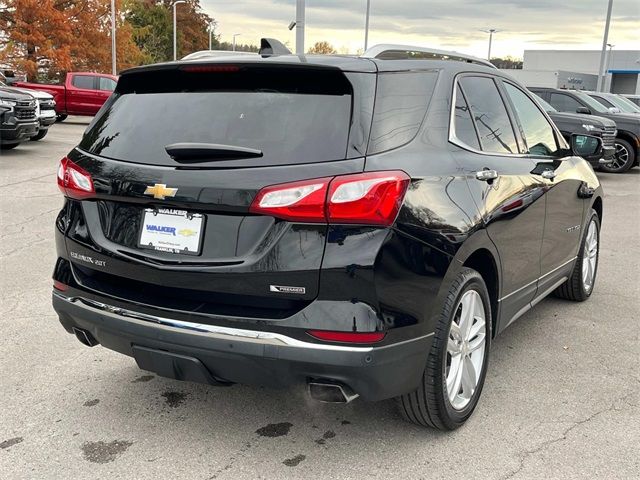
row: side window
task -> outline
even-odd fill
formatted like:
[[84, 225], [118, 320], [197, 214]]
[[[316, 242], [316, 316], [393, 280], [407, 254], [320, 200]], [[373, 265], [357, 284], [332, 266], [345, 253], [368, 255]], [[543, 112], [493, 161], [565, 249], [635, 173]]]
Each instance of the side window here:
[[368, 154], [378, 153], [400, 147], [411, 141], [416, 135], [424, 118], [434, 89], [437, 77], [437, 72], [404, 72], [400, 73], [379, 73], [373, 119], [368, 150]]
[[527, 146], [527, 153], [533, 155], [552, 156], [557, 152], [558, 148], [553, 128], [546, 118], [530, 98], [520, 89], [509, 83], [503, 82], [505, 89], [511, 100], [520, 122], [522, 129], [522, 133]]
[[470, 110], [463, 95], [459, 85], [456, 85], [456, 98], [454, 118], [454, 127], [455, 137], [467, 145], [476, 149], [480, 149], [480, 146], [476, 130], [473, 123]]
[[597, 101], [603, 105], [608, 108], [615, 107], [613, 104], [604, 98], [599, 96], [595, 96], [595, 95], [591, 97], [593, 98]]
[[459, 82], [468, 102], [480, 139], [482, 150], [488, 152], [514, 154], [519, 153], [518, 147], [513, 129], [506, 109], [496, 85], [492, 79], [487, 77], [462, 77]]
[[114, 91], [116, 86], [116, 82], [112, 79], [107, 77], [98, 77], [99, 79], [99, 90], [106, 91]]
[[572, 97], [568, 95], [560, 93], [551, 93], [550, 100], [550, 104], [560, 112], [565, 112], [576, 113], [577, 109], [583, 106], [576, 100]]
[[72, 80], [72, 84], [76, 87], [82, 89], [94, 90], [95, 89], [94, 85], [94, 81], [95, 77], [88, 75], [75, 75]]

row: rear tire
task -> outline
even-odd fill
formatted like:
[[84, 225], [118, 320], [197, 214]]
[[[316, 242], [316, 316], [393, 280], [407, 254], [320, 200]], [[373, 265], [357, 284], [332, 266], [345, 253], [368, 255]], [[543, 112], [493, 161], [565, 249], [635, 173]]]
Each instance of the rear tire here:
[[629, 170], [635, 164], [636, 153], [631, 144], [625, 140], [620, 138], [615, 138], [615, 155], [612, 163], [599, 166], [602, 171], [610, 173], [623, 173]]
[[46, 130], [39, 130], [38, 134], [37, 134], [29, 139], [32, 141], [38, 141], [42, 139], [47, 135], [48, 131], [48, 129], [44, 129]]
[[554, 295], [560, 298], [569, 300], [582, 302], [588, 299], [593, 291], [595, 284], [598, 264], [599, 252], [599, 244], [600, 222], [597, 212], [593, 209], [590, 217], [586, 225], [576, 262], [571, 275], [568, 280], [554, 291]]
[[[417, 390], [396, 398], [402, 416], [409, 422], [442, 430], [452, 430], [461, 426], [472, 415], [480, 396], [486, 375], [491, 337], [492, 317], [489, 295], [483, 278], [477, 271], [464, 267], [452, 284], [441, 311], [423, 376]], [[464, 313], [471, 313], [467, 318]]]

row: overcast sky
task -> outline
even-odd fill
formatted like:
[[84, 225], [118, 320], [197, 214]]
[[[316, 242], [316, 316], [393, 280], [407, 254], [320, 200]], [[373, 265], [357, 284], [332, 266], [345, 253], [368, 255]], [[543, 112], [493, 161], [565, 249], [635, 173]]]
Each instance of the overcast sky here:
[[[370, 46], [379, 43], [405, 43], [453, 50], [485, 57], [487, 52], [488, 35], [479, 30], [495, 28], [501, 31], [495, 35], [492, 56], [507, 56], [522, 57], [524, 49], [600, 49], [607, 6], [607, 0], [371, 0]], [[287, 30], [287, 26], [295, 17], [295, 0], [239, 0], [235, 1], [201, 0], [204, 10], [218, 21], [218, 32], [224, 40], [231, 41], [232, 34], [241, 33], [238, 42], [258, 44], [260, 36], [275, 37], [288, 44], [293, 51], [295, 44], [295, 33]], [[317, 41], [326, 40], [342, 53], [355, 53], [364, 44], [364, 23], [366, 0], [307, 0], [307, 14], [306, 49]], [[609, 39], [616, 49], [640, 49], [640, 0], [614, 0], [613, 15]]]

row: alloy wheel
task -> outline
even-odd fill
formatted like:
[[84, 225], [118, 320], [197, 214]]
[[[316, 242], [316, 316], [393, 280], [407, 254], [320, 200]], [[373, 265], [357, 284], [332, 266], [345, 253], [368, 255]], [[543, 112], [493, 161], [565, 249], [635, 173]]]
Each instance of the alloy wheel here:
[[615, 154], [611, 165], [612, 169], [617, 170], [621, 169], [626, 165], [630, 158], [630, 154], [628, 150], [624, 145], [615, 142]]
[[447, 349], [446, 384], [448, 398], [452, 407], [457, 410], [462, 410], [469, 404], [477, 387], [482, 370], [485, 356], [486, 318], [484, 306], [480, 294], [474, 290], [469, 290], [463, 294], [456, 308], [449, 334]]
[[585, 241], [582, 264], [582, 275], [583, 285], [586, 292], [590, 292], [594, 285], [598, 255], [598, 229], [595, 221], [591, 221], [589, 225]]

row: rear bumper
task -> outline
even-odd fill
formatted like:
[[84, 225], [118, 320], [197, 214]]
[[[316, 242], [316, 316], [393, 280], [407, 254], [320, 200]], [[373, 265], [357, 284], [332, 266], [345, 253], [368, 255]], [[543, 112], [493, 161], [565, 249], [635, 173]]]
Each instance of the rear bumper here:
[[166, 368], [154, 368], [150, 362], [139, 357], [139, 351], [151, 349], [194, 359], [202, 363], [209, 375], [202, 375], [200, 380], [192, 376], [185, 379], [203, 381], [207, 378], [216, 379], [208, 383], [226, 382], [275, 387], [287, 387], [306, 384], [310, 379], [323, 379], [343, 383], [366, 400], [373, 401], [391, 398], [416, 388], [420, 380], [431, 344], [433, 334], [379, 347], [369, 346], [350, 346], [307, 342], [277, 333], [231, 328], [198, 323], [196, 317], [190, 322], [135, 312], [79, 297], [68, 297], [54, 291], [53, 306], [66, 330], [71, 333], [75, 327], [88, 332], [104, 347], [136, 358], [140, 366], [162, 375], [182, 379], [178, 373], [168, 375]]

